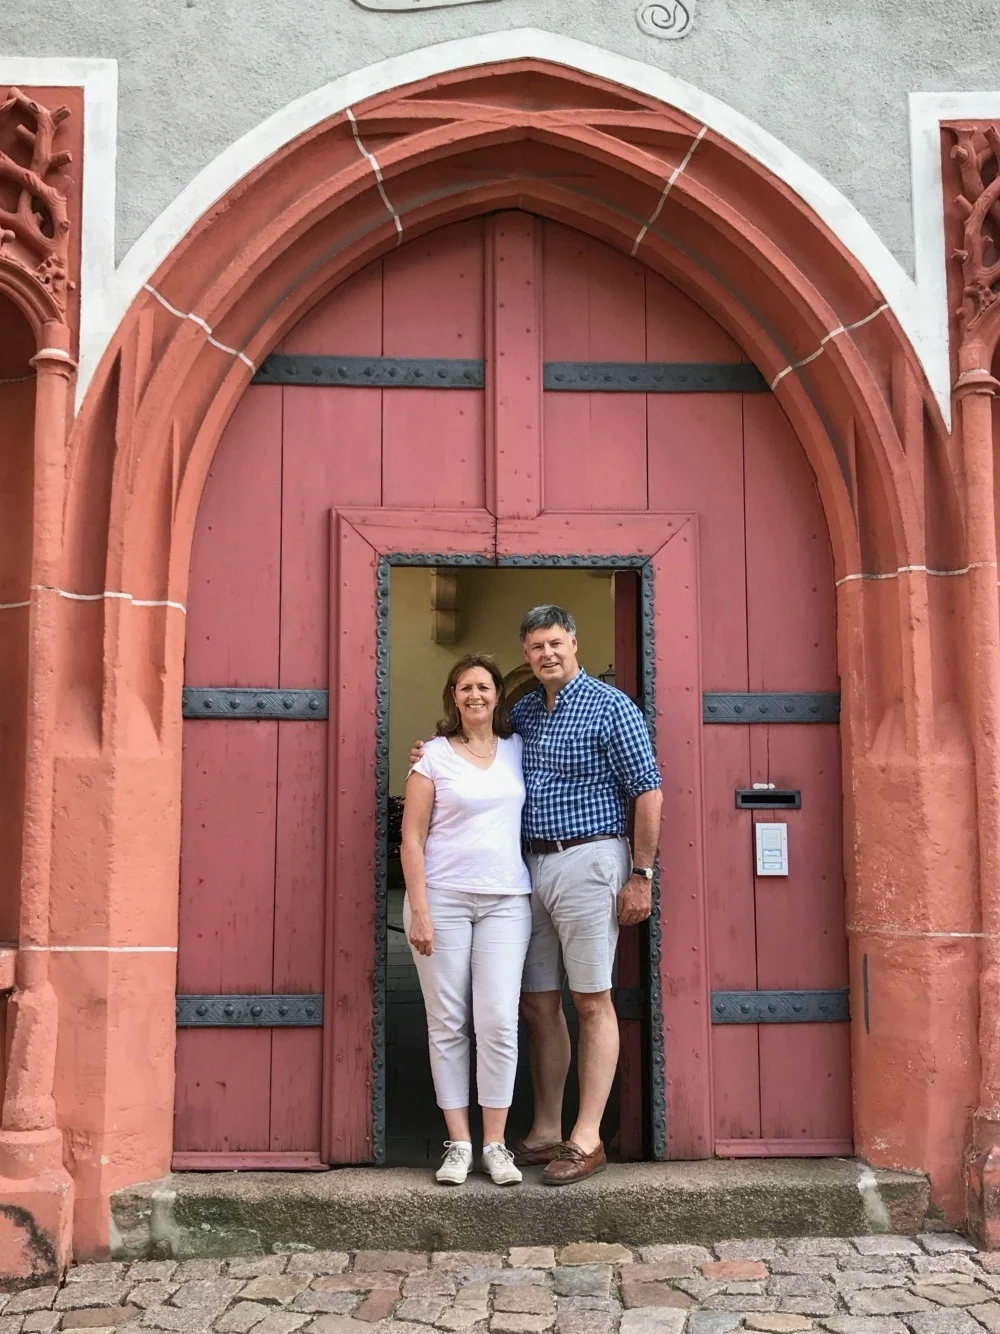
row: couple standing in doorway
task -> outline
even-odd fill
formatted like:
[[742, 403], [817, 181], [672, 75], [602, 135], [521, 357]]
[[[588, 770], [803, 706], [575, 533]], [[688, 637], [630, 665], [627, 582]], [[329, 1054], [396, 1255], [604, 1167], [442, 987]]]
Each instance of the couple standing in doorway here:
[[[478, 1097], [483, 1120], [482, 1170], [501, 1186], [521, 1182], [520, 1166], [543, 1165], [542, 1182], [555, 1187], [582, 1180], [606, 1165], [600, 1126], [618, 1063], [618, 1026], [610, 989], [619, 928], [648, 919], [661, 810], [660, 778], [644, 718], [627, 695], [586, 673], [578, 664], [575, 620], [565, 609], [548, 604], [529, 610], [519, 627], [523, 653], [539, 684], [507, 713], [502, 676], [492, 658], [472, 654], [454, 664], [443, 691], [445, 714], [432, 741], [414, 748], [405, 794], [401, 854], [406, 890], [404, 925], [414, 957], [426, 1008], [432, 1076], [449, 1135], [437, 1181], [462, 1185], [473, 1163], [469, 1116], [470, 1030], [475, 1031]], [[518, 1010], [528, 1026], [534, 1121], [524, 1138], [506, 1145], [506, 1123], [515, 1085]], [[563, 1095], [572, 1051], [561, 999], [567, 981], [579, 1018], [579, 1114], [568, 1138], [563, 1137]], [[628, 842], [629, 808], [634, 802], [634, 850]]]

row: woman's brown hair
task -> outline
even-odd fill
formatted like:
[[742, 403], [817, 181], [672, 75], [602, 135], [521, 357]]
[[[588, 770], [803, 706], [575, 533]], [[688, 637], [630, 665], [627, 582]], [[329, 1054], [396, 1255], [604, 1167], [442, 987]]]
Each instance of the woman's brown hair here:
[[503, 676], [493, 658], [483, 654], [469, 654], [458, 660], [449, 672], [442, 694], [445, 715], [436, 725], [436, 735], [447, 737], [456, 736], [462, 733], [462, 721], [452, 692], [463, 674], [473, 668], [481, 668], [489, 673], [497, 690], [497, 701], [492, 720], [494, 734], [503, 738], [511, 737], [513, 731], [507, 709]]

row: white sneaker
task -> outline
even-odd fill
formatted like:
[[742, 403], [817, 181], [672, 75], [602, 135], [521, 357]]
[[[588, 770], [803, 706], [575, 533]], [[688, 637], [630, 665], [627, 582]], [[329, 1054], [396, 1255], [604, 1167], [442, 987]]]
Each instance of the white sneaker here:
[[518, 1184], [522, 1182], [522, 1172], [515, 1166], [513, 1153], [504, 1145], [496, 1142], [484, 1145], [482, 1156], [482, 1168], [491, 1178], [496, 1185]]
[[442, 1164], [436, 1173], [436, 1179], [440, 1184], [460, 1185], [465, 1182], [473, 1160], [471, 1143], [458, 1141], [445, 1141], [445, 1152]]

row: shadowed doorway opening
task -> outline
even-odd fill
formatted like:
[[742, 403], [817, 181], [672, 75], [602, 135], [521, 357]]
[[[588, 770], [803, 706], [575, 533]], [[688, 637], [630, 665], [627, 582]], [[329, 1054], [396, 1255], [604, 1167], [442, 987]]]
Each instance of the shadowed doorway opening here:
[[[517, 630], [524, 612], [541, 603], [555, 603], [568, 609], [577, 621], [580, 664], [590, 674], [616, 684], [616, 582], [636, 576], [607, 569], [544, 569], [436, 568], [393, 567], [390, 589], [389, 817], [386, 1000], [386, 1164], [425, 1167], [437, 1164], [446, 1134], [442, 1114], [436, 1105], [428, 1057], [425, 1013], [412, 955], [401, 924], [405, 889], [399, 857], [400, 822], [412, 740], [429, 737], [442, 713], [442, 687], [453, 662], [469, 652], [493, 655], [504, 676], [509, 705], [537, 685], [523, 658]], [[526, 1034], [520, 1025], [518, 1072], [507, 1130], [508, 1141], [525, 1133], [530, 1125], [532, 1105]], [[613, 1146], [619, 1126], [618, 1089], [614, 1089], [604, 1123], [605, 1142]], [[564, 1123], [571, 1126], [577, 1107], [575, 1055], [566, 1090]], [[474, 1144], [478, 1154], [481, 1125], [475, 1099], [474, 1053], [470, 1098]], [[564, 1002], [575, 1049], [577, 1021], [568, 992]]]

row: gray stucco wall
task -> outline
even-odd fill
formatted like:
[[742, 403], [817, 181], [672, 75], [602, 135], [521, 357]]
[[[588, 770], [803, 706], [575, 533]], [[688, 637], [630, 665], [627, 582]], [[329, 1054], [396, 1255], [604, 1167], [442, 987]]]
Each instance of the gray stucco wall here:
[[0, 50], [4, 55], [113, 57], [119, 61], [120, 97], [118, 244], [119, 257], [199, 169], [236, 138], [289, 101], [355, 68], [432, 43], [507, 28], [530, 26], [568, 35], [671, 71], [732, 105], [775, 135], [837, 186], [869, 220], [904, 266], [913, 269], [906, 95], [911, 91], [970, 91], [1000, 88], [1000, 51], [995, 0], [973, 0], [959, 8], [950, 0], [700, 0], [692, 33], [681, 41], [665, 42], [644, 35], [635, 24], [635, 0], [505, 0], [411, 13], [375, 13], [348, 0], [26, 0], [11, 2], [0, 7]]

